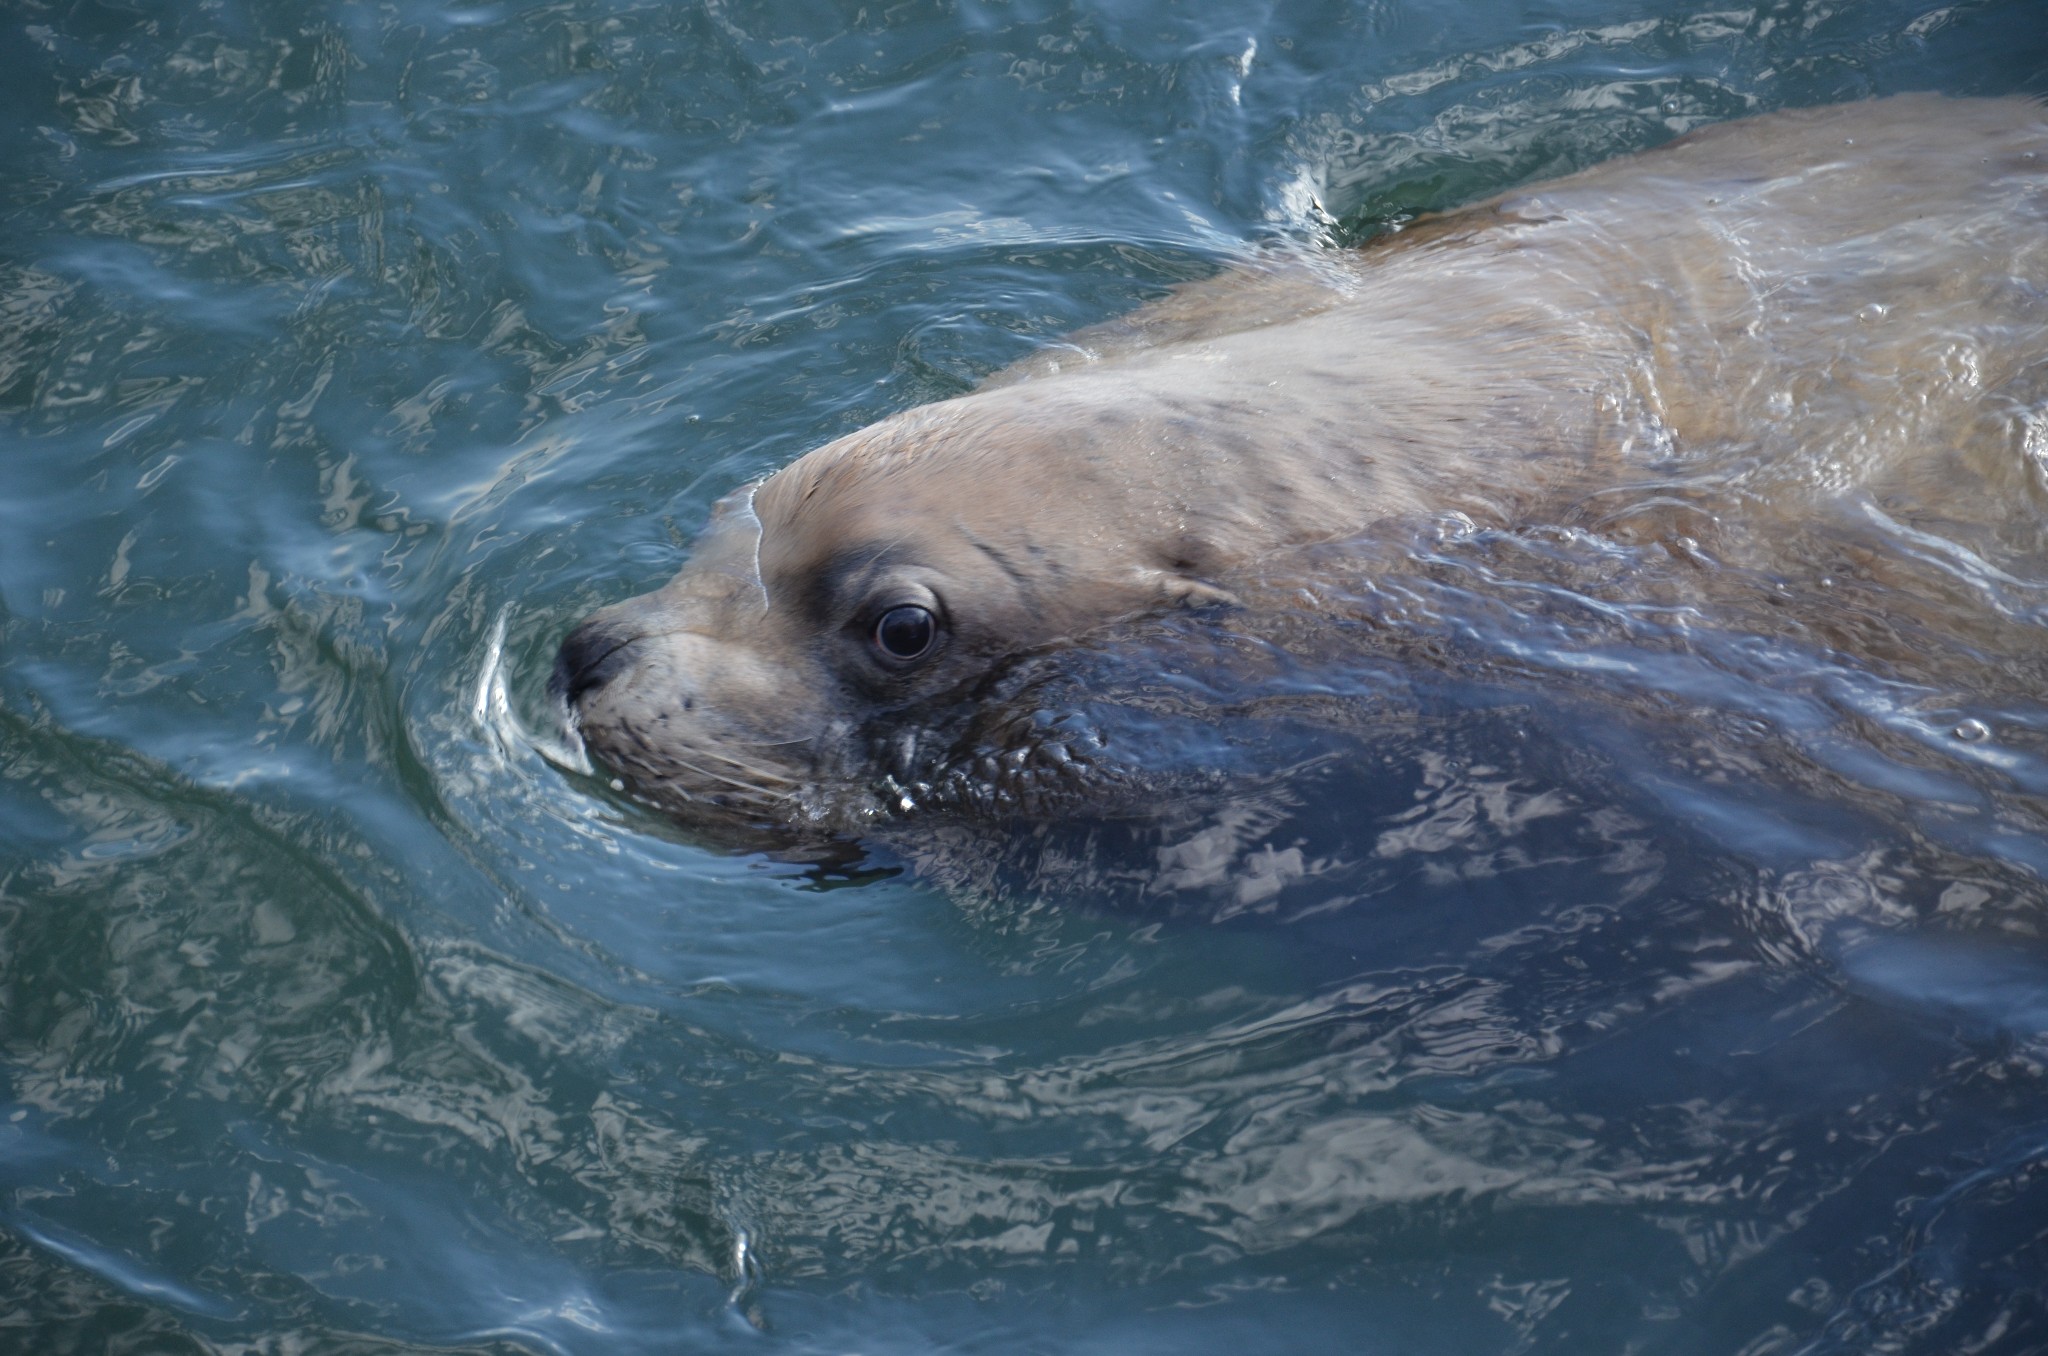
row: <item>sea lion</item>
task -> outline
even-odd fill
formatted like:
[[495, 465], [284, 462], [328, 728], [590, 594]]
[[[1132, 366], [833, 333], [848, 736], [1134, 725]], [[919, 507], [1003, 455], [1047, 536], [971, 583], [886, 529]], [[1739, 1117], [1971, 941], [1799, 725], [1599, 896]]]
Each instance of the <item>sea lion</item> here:
[[[1909, 97], [1768, 115], [1699, 130], [1658, 149], [1423, 222], [1363, 249], [1254, 261], [1052, 349], [965, 396], [906, 411], [815, 450], [719, 504], [688, 565], [660, 590], [602, 609], [568, 635], [550, 682], [591, 752], [639, 795], [684, 818], [856, 829], [875, 816], [914, 809], [940, 727], [960, 738], [959, 712], [987, 702], [1006, 666], [1156, 610], [1255, 607], [1278, 579], [1327, 569], [1332, 547], [1388, 522], [1452, 513], [1479, 524], [1574, 523], [1576, 530], [1666, 533], [1679, 554], [1710, 532], [1714, 566], [1770, 569], [1776, 542], [1853, 500], [2011, 531], [2014, 505], [2040, 523], [2048, 336], [2048, 119], [2033, 101]], [[1606, 491], [1679, 467], [1696, 493], [1670, 520], [1603, 513]]]

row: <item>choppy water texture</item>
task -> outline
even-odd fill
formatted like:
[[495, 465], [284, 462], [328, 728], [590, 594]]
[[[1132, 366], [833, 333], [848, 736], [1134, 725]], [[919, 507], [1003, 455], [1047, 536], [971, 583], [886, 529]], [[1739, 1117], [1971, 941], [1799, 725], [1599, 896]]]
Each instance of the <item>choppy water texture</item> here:
[[[2048, 711], [2041, 688], [2048, 565], [2023, 509], [2038, 496], [2042, 386], [2013, 385], [2010, 513], [1873, 517], [1859, 550], [1807, 561], [1842, 598], [1823, 626], [1775, 620], [1767, 585], [1709, 629], [1654, 606], [1686, 503], [1648, 498], [1570, 532], [1411, 524], [1399, 581], [1359, 594], [1360, 648], [1150, 623], [1047, 683], [1041, 710], [1090, 714], [1159, 761], [1149, 812], [989, 837], [939, 825], [818, 864], [716, 849], [549, 760], [543, 687], [554, 644], [577, 617], [666, 576], [719, 495], [835, 435], [940, 395], [1275, 239], [1337, 241], [1742, 113], [1917, 89], [2048, 93], [2048, 23], [2037, 0], [1701, 9], [1576, 5], [313, 6], [10, 6], [0, 17], [0, 430], [0, 1349], [27, 1351], [1270, 1351], [2028, 1352], [2048, 1348]], [[1162, 656], [1139, 700], [1101, 705], [1132, 650]]]

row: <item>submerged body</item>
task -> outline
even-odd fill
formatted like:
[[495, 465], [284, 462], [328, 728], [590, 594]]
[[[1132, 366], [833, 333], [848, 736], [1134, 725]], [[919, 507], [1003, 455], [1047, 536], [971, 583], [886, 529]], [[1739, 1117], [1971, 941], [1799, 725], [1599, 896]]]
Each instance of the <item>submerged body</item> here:
[[[1893, 522], [1936, 520], [2003, 550], [2038, 550], [2048, 452], [2048, 118], [2037, 104], [1914, 97], [1757, 117], [1428, 222], [1366, 250], [1265, 263], [1196, 286], [1019, 366], [973, 394], [902, 413], [817, 450], [723, 503], [689, 565], [661, 590], [600, 611], [565, 641], [555, 680], [589, 748], [643, 796], [688, 819], [856, 828], [875, 814], [912, 805], [936, 768], [973, 766], [986, 719], [1007, 668], [1159, 609], [1216, 607], [1219, 626], [1325, 575], [1377, 527], [1439, 515], [1511, 530], [1539, 525], [1658, 543], [1694, 568], [1678, 605], [1705, 609], [1784, 570], [1786, 543], [1838, 525], [1845, 542], [1873, 510]], [[1819, 580], [1791, 603], [1820, 619], [1830, 604]], [[1653, 480], [1683, 493], [1626, 494]]]

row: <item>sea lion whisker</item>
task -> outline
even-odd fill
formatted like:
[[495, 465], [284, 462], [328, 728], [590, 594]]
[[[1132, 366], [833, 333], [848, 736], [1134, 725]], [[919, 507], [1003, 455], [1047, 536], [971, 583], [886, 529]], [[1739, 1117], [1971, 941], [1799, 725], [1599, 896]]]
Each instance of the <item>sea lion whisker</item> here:
[[763, 802], [772, 803], [789, 799], [793, 793], [793, 782], [790, 790], [781, 790], [747, 781], [741, 778], [724, 774], [692, 762], [682, 757], [670, 755], [675, 765], [752, 796]]
[[751, 775], [765, 784], [780, 784], [786, 786], [794, 786], [794, 780], [770, 768], [746, 761], [729, 754], [699, 747], [692, 751], [697, 757], [714, 759], [738, 773]]
[[753, 787], [790, 789], [798, 784], [796, 780], [773, 770], [708, 750], [695, 750], [700, 758], [713, 758], [730, 769], [723, 773], [701, 764], [689, 764], [706, 776], [715, 776], [739, 786], [740, 781]]

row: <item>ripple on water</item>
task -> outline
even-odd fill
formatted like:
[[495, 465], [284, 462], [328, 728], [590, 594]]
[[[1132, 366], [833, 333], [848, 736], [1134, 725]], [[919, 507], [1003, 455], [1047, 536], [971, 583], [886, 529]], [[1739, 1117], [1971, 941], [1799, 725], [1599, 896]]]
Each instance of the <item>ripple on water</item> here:
[[[784, 1349], [1156, 1350], [1381, 1345], [1406, 1350], [2030, 1351], [2043, 1345], [2042, 1172], [2042, 390], [1961, 334], [1925, 347], [1927, 374], [1995, 394], [1966, 458], [1997, 520], [1872, 499], [1843, 532], [1745, 541], [1721, 507], [1775, 489], [1762, 465], [1687, 463], [1647, 411], [1618, 410], [1649, 470], [1569, 521], [1514, 534], [1448, 518], [1230, 621], [1155, 620], [1035, 672], [939, 751], [938, 793], [829, 852], [730, 852], [682, 833], [565, 763], [542, 686], [571, 620], [671, 570], [717, 497], [834, 435], [974, 381], [1271, 238], [1352, 238], [1745, 111], [1911, 88], [2038, 89], [2047, 58], [2035, 4], [1601, 8], [1542, 22], [1487, 6], [1331, 6], [1312, 15], [1072, 6], [330, 6], [229, 4], [26, 14], [10, 34], [0, 95], [25, 130], [0, 152], [0, 423], [0, 1285], [13, 1332], [44, 1348], [664, 1351], [753, 1341]], [[1752, 397], [1772, 422], [1834, 419], [1856, 394], [1812, 376]], [[973, 796], [989, 789], [1091, 810], [991, 824]], [[1842, 442], [1802, 474], [1851, 479], [1862, 448]], [[2016, 275], [1994, 303], [2019, 315], [2040, 291]], [[1830, 607], [1786, 610], [1787, 590], [1825, 586]], [[1844, 318], [1866, 336], [1902, 325], [1898, 312]]]

